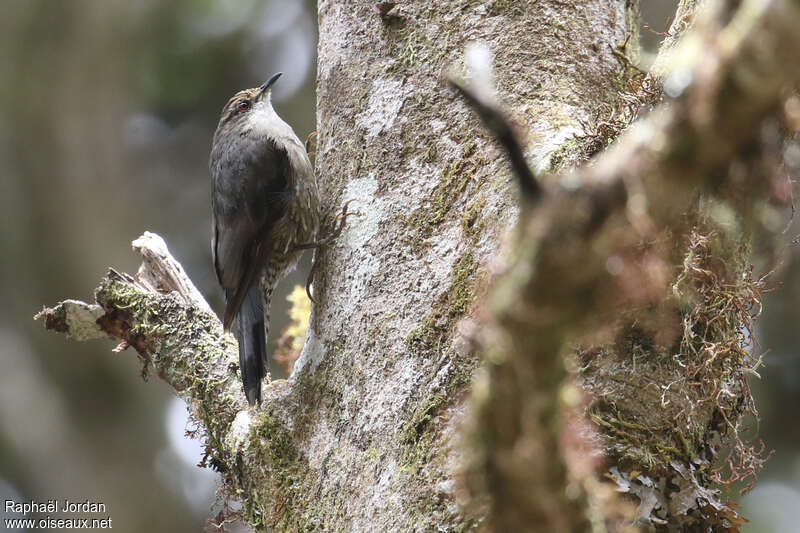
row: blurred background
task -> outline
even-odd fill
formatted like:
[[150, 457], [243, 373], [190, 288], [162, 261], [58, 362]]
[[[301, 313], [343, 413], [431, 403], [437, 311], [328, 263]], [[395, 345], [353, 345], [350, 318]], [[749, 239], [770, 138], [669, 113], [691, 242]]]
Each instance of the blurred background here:
[[[285, 73], [273, 91], [273, 105], [303, 140], [315, 127], [316, 3], [291, 0], [135, 0], [13, 0], [2, 2], [0, 33], [0, 287], [0, 500], [88, 499], [105, 502], [116, 531], [200, 532], [211, 515], [218, 481], [212, 471], [195, 467], [201, 457], [200, 443], [185, 438], [186, 408], [157, 377], [143, 384], [135, 351], [112, 354], [113, 342], [76, 343], [47, 332], [31, 318], [44, 305], [69, 297], [87, 300], [109, 266], [132, 273], [139, 267], [129, 243], [147, 229], [159, 233], [214, 308], [219, 310], [224, 302], [215, 280], [210, 253], [210, 180], [207, 164], [211, 141], [223, 104], [238, 90], [259, 85], [277, 70]], [[272, 331], [280, 332], [286, 324], [285, 298], [294, 283], [282, 283], [276, 298]], [[290, 281], [305, 283], [301, 272]]]
[[[216, 310], [223, 304], [214, 276], [210, 256], [210, 180], [207, 169], [208, 151], [222, 105], [239, 89], [258, 85], [274, 72], [285, 72], [274, 92], [274, 106], [302, 138], [314, 130], [316, 26], [316, 2], [289, 0], [101, 0], [6, 0], [0, 26], [0, 291], [0, 500], [86, 499], [104, 502], [119, 531], [200, 531], [214, 511], [217, 480], [212, 472], [194, 467], [201, 457], [201, 444], [185, 438], [186, 408], [158, 378], [144, 385], [139, 377], [139, 362], [132, 351], [112, 355], [113, 342], [74, 343], [45, 330], [31, 318], [42, 306], [68, 297], [87, 299], [109, 266], [132, 273], [139, 265], [129, 243], [147, 229], [159, 233]], [[800, 502], [800, 362], [794, 352], [800, 344], [800, 289], [800, 257], [791, 249], [780, 275], [784, 287], [767, 296], [759, 333], [766, 365], [753, 385], [762, 417], [760, 435], [775, 452], [754, 491], [743, 499], [743, 513], [752, 520], [746, 531], [791, 531], [795, 523], [790, 514]], [[272, 332], [280, 332], [286, 324], [285, 297], [294, 284], [306, 280], [302, 271], [280, 286], [274, 303]], [[674, 7], [671, 1], [643, 0], [645, 22], [662, 31]], [[645, 30], [645, 44], [654, 49], [660, 37]]]

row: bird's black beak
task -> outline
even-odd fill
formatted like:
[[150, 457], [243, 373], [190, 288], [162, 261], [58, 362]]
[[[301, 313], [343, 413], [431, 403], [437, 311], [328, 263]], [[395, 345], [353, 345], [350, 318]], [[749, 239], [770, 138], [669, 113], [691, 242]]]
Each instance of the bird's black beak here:
[[271, 87], [280, 77], [282, 74], [282, 72], [278, 72], [271, 77], [263, 84], [259, 87], [259, 91], [257, 95], [257, 100], [261, 100], [266, 93]]

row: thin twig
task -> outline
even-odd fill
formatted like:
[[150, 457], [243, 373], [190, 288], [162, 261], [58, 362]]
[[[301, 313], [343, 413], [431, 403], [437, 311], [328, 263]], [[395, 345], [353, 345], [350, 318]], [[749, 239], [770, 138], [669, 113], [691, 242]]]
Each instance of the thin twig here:
[[459, 93], [476, 111], [486, 126], [495, 137], [499, 143], [507, 152], [514, 172], [518, 179], [522, 193], [528, 200], [537, 201], [543, 196], [543, 190], [534, 173], [528, 165], [525, 159], [522, 148], [509, 123], [501, 112], [494, 105], [484, 101], [476, 94], [465, 87], [459, 82], [451, 78], [449, 82]]

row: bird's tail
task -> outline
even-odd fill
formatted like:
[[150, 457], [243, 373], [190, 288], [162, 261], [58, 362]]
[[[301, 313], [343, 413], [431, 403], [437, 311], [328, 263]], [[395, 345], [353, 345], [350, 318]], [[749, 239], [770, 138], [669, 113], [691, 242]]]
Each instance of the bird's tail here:
[[256, 401], [261, 402], [261, 381], [266, 374], [267, 362], [265, 317], [261, 291], [258, 283], [255, 283], [246, 294], [236, 319], [238, 330], [238, 336], [240, 367], [245, 394], [250, 405], [253, 405]]

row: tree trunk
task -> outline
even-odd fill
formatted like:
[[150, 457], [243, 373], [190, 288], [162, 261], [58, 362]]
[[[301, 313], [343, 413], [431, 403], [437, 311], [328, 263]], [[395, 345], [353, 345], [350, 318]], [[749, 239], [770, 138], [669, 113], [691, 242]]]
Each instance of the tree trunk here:
[[320, 133], [316, 168], [322, 192], [332, 206], [351, 200], [363, 216], [352, 220], [338, 245], [323, 254], [325, 273], [318, 286], [322, 304], [315, 309], [309, 341], [296, 369], [296, 394], [314, 390], [312, 406], [298, 396], [305, 428], [295, 444], [309, 462], [309, 490], [317, 497], [307, 502], [329, 530], [450, 531], [474, 524], [484, 511], [478, 506], [466, 509], [458, 507], [456, 478], [462, 455], [456, 438], [466, 411], [467, 389], [479, 358], [458, 325], [490, 281], [489, 262], [518, 215], [517, 187], [495, 143], [446, 82], [447, 74], [464, 72], [464, 51], [469, 42], [480, 41], [494, 57], [500, 97], [509, 107], [518, 129], [529, 132], [528, 155], [546, 168], [551, 154], [603, 108], [616, 106], [624, 72], [611, 49], [627, 38], [629, 15], [625, 1], [592, 1], [571, 5], [561, 2], [421, 2], [400, 4], [382, 18], [372, 4], [325, 0], [319, 2], [318, 125]]

